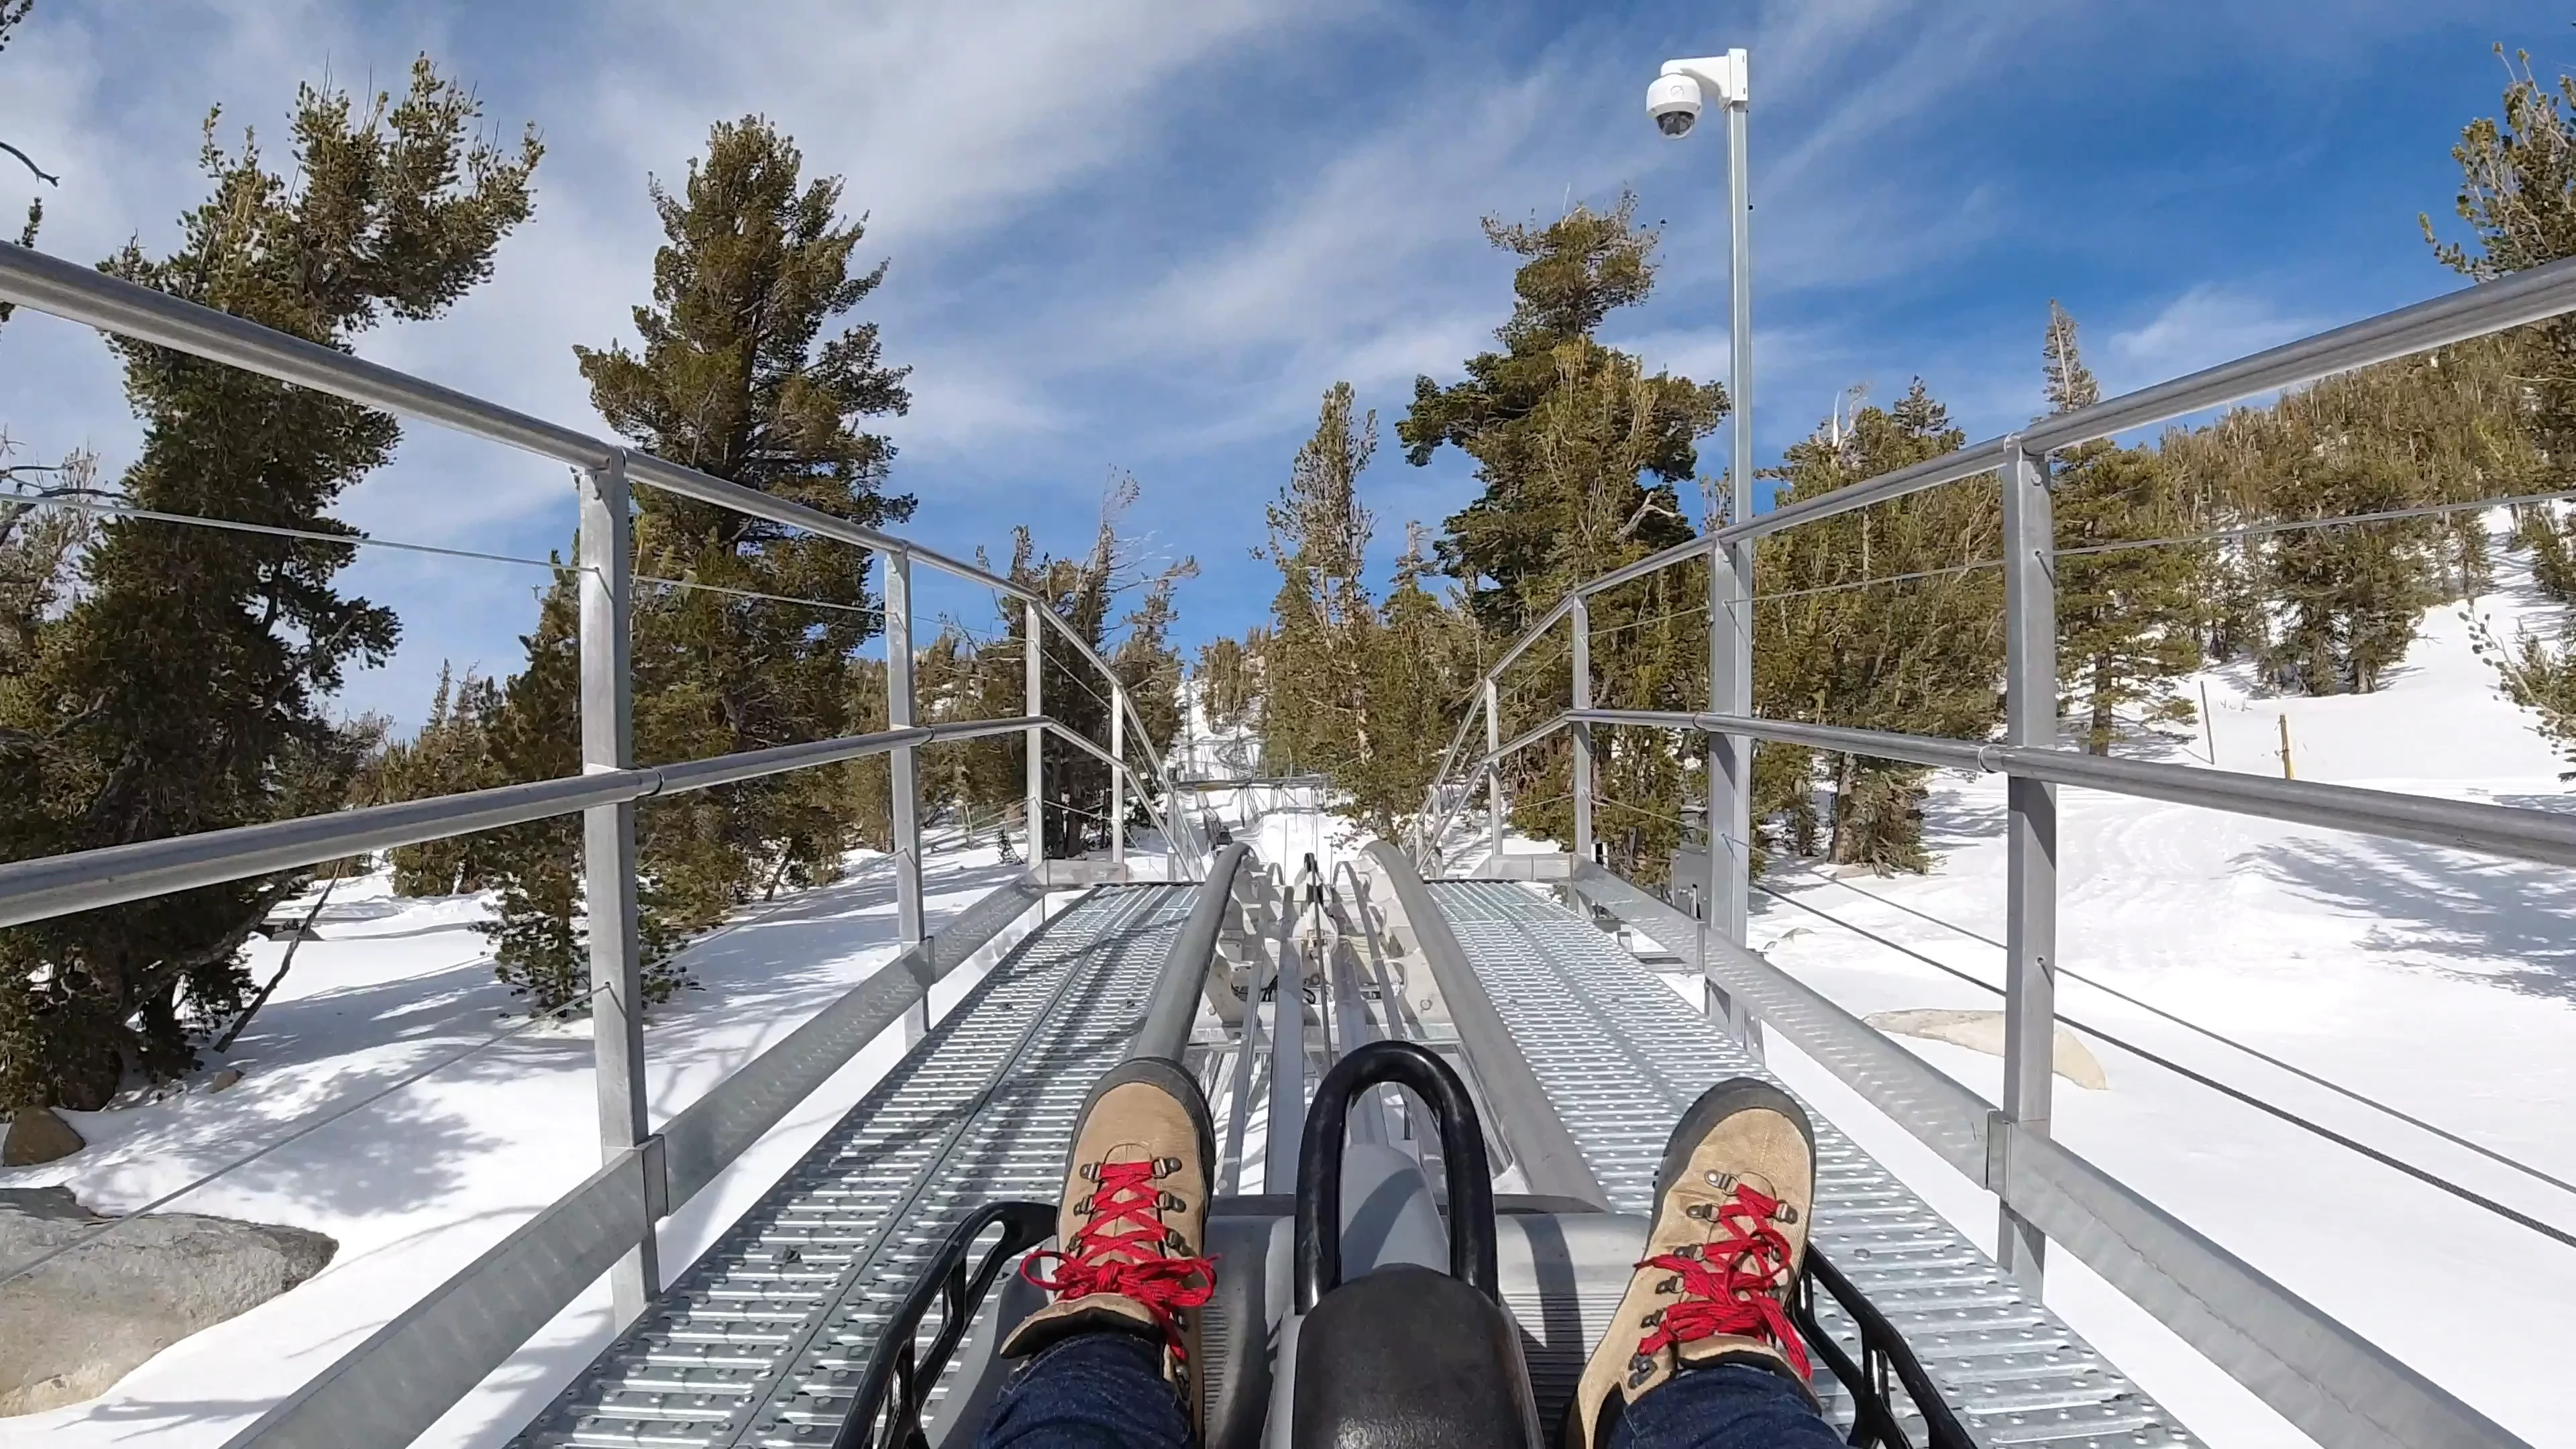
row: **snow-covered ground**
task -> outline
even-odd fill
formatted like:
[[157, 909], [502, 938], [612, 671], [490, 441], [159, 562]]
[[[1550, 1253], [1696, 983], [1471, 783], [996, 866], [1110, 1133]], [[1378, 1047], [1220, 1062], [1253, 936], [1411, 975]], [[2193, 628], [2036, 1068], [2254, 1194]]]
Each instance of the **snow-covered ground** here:
[[[2562, 872], [2070, 789], [2062, 793], [2061, 964], [2573, 1181], [2576, 1166], [2576, 892]], [[437, 1071], [173, 1205], [323, 1230], [342, 1244], [331, 1269], [283, 1298], [175, 1346], [90, 1404], [0, 1421], [0, 1445], [215, 1444], [592, 1170], [597, 1154], [586, 1023], [539, 1027]], [[2538, 1445], [2576, 1445], [2554, 1398], [2559, 1357], [2576, 1342], [2576, 1253], [2095, 1041], [2110, 1089], [2057, 1088], [2059, 1137]], [[129, 1209], [488, 1038], [517, 1019], [490, 973], [475, 899], [398, 901], [375, 879], [338, 892], [275, 999], [225, 1061], [246, 1069], [241, 1085], [73, 1119], [94, 1146], [61, 1164], [0, 1174], [0, 1186], [68, 1182], [95, 1208]], [[2495, 689], [2457, 605], [2432, 610], [2408, 663], [2371, 697], [2270, 699], [2238, 669], [2208, 675], [2209, 735], [2121, 749], [2192, 764], [2214, 738], [2218, 767], [2273, 775], [2286, 714], [2299, 778], [2570, 809], [2560, 761]], [[689, 965], [705, 987], [657, 1014], [646, 1041], [655, 1120], [667, 1117], [893, 955], [891, 885], [883, 858], [859, 855], [842, 884], [765, 904], [691, 949]], [[1939, 867], [1927, 877], [1828, 879], [1784, 869], [1766, 883], [1832, 915], [1994, 981], [2001, 952], [1926, 918], [2001, 938], [2002, 782], [1943, 776], [1929, 809]], [[2553, 1222], [2576, 1226], [2576, 1200], [2067, 979], [2060, 1009]], [[2124, 1368], [2221, 1449], [2308, 1441], [2062, 1253], [2051, 1258], [2051, 1301]], [[1994, 998], [1791, 905], [1757, 904], [1755, 944], [1853, 1010], [1993, 1006]], [[663, 1228], [666, 1273], [676, 1274], [883, 1073], [899, 1045], [880, 1040]], [[495, 1446], [606, 1340], [606, 1293], [595, 1289], [422, 1442]], [[1775, 1038], [1771, 1060], [1797, 1087], [1981, 1242], [1993, 1242], [1992, 1200]], [[1206, 804], [1287, 873], [1311, 850], [1328, 870], [1359, 843], [1302, 789], [1250, 785], [1207, 795]], [[1012, 873], [988, 847], [934, 851], [928, 874], [933, 925]], [[2501, 636], [2559, 620], [2511, 578], [2506, 591], [2475, 606]], [[1909, 1041], [1925, 1059], [1993, 1098], [2000, 1063], [1960, 1047]], [[967, 971], [940, 988], [943, 1008], [972, 984]], [[280, 947], [261, 946], [252, 964], [264, 976]]]
[[[2061, 792], [2059, 964], [2562, 1178], [2576, 1182], [2576, 880], [2563, 870], [2070, 788]], [[2558, 1391], [2576, 1335], [2576, 1252], [2094, 1039], [2109, 1090], [2055, 1084], [2057, 1137], [2535, 1445], [2576, 1445]], [[2576, 810], [2558, 758], [2473, 653], [2463, 605], [2431, 609], [2409, 658], [2374, 695], [2272, 698], [2241, 666], [2185, 683], [2195, 705], [2207, 685], [2211, 724], [2186, 742], [2125, 741], [2119, 753], [2203, 765], [2213, 738], [2219, 768], [2277, 776], [2284, 716], [2297, 778], [2448, 798]], [[1763, 883], [1832, 916], [1999, 983], [2003, 952], [1909, 911], [2000, 941], [2004, 935], [2004, 780], [1951, 775], [1936, 780], [1927, 815], [1938, 866], [1929, 876], [1831, 878], [1789, 867]], [[2576, 1229], [2576, 1198], [2070, 980], [2061, 980], [2059, 1010], [2563, 1228]], [[2051, 1304], [2214, 1446], [2306, 1445], [2309, 1441], [2066, 1254], [2049, 1259]], [[1996, 1009], [2000, 999], [1789, 904], [1756, 896], [1752, 944], [1856, 1014], [1911, 1008]], [[1991, 1251], [1994, 1202], [1775, 1036], [1770, 1059], [1785, 1077]], [[2471, 606], [2500, 637], [2555, 630], [2561, 617], [2508, 569], [2504, 590]], [[1990, 1100], [2000, 1100], [2000, 1059], [1944, 1043], [1904, 1043]]]
[[[294, 1291], [166, 1350], [95, 1401], [0, 1421], [0, 1445], [217, 1444], [595, 1169], [599, 1158], [589, 1024], [543, 1024], [441, 1069], [175, 1202], [170, 1207], [321, 1230], [341, 1244], [331, 1267]], [[68, 1183], [88, 1206], [111, 1212], [134, 1208], [525, 1021], [492, 976], [479, 897], [400, 900], [380, 874], [336, 890], [274, 999], [193, 1090], [147, 1105], [69, 1116], [92, 1146], [54, 1165], [0, 1173], [0, 1187]], [[749, 908], [732, 925], [693, 944], [684, 959], [703, 989], [654, 1011], [645, 1033], [653, 1121], [663, 1121], [893, 957], [895, 932], [889, 858], [861, 851], [842, 882]], [[900, 1051], [899, 1030], [879, 1039], [662, 1227], [665, 1277], [676, 1276], [878, 1078]], [[497, 1446], [608, 1340], [605, 1288], [594, 1288], [421, 1443]], [[1021, 869], [999, 863], [993, 846], [935, 848], [924, 873], [931, 929]], [[937, 988], [933, 1004], [944, 1011], [1025, 928], [1026, 920]], [[241, 1083], [218, 1095], [203, 1091], [204, 1078], [223, 1065], [242, 1068]], [[251, 967], [265, 980], [283, 946], [255, 945]]]

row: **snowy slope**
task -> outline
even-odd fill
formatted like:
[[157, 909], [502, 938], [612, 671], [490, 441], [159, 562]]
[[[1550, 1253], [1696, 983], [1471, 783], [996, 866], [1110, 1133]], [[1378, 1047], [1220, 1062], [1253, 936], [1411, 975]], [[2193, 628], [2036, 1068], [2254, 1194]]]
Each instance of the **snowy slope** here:
[[[591, 1172], [599, 1159], [589, 1023], [544, 1024], [445, 1068], [177, 1201], [172, 1208], [290, 1224], [331, 1234], [341, 1249], [324, 1274], [261, 1308], [175, 1345], [88, 1404], [0, 1421], [0, 1445], [101, 1446], [148, 1434], [156, 1444], [215, 1445]], [[57, 1164], [0, 1173], [0, 1187], [67, 1183], [93, 1208], [130, 1210], [520, 1022], [472, 925], [485, 914], [482, 898], [399, 900], [379, 874], [336, 891], [278, 994], [220, 1064], [243, 1068], [242, 1083], [218, 1095], [197, 1089], [155, 1104], [70, 1116], [93, 1146]], [[645, 1033], [653, 1120], [665, 1119], [893, 957], [895, 932], [889, 858], [860, 852], [843, 882], [747, 909], [733, 925], [694, 944], [685, 959], [703, 989], [655, 1011]], [[673, 1277], [872, 1084], [900, 1052], [899, 1031], [873, 1044], [662, 1228], [665, 1277]], [[608, 1340], [604, 1286], [581, 1300], [421, 1443], [497, 1446]], [[990, 848], [932, 850], [924, 881], [931, 928], [1018, 872]], [[937, 988], [940, 1009], [961, 996], [1017, 931]], [[252, 967], [264, 980], [282, 947], [254, 946]]]
[[[2061, 791], [2060, 964], [2565, 1179], [2576, 1182], [2576, 881], [2553, 869], [2096, 793]], [[2565, 1351], [2576, 1344], [2576, 1253], [2095, 1040], [2111, 1086], [2098, 1093], [2056, 1083], [2056, 1135], [2192, 1225], [2392, 1351], [2535, 1445], [2576, 1445], [2560, 1399]], [[2219, 768], [2278, 775], [2281, 718], [2287, 716], [2297, 777], [2433, 796], [2574, 809], [2554, 755], [2472, 652], [2461, 605], [2430, 610], [2409, 661], [2376, 695], [2312, 699], [2257, 697], [2246, 670], [2219, 670], [2186, 686], [2195, 703], [2205, 682]], [[1786, 869], [1765, 882], [1797, 901], [1996, 982], [2003, 952], [1900, 908], [2001, 940], [2004, 902], [2003, 779], [1951, 777], [1936, 782], [1929, 814], [1940, 866], [1928, 877], [1829, 879]], [[2576, 1199], [2074, 982], [2061, 982], [2060, 1010], [2562, 1227], [2576, 1229]], [[2307, 1440], [2063, 1253], [2050, 1260], [2051, 1303], [2214, 1445], [2306, 1444]], [[1922, 1007], [1996, 1008], [2000, 1000], [1794, 906], [1757, 896], [1753, 944], [1855, 1013]], [[1793, 1082], [1990, 1249], [1995, 1227], [1992, 1201], [1776, 1039], [1772, 1059]], [[2509, 578], [2507, 592], [2473, 606], [2500, 636], [2557, 627], [2557, 615]], [[1908, 1040], [1906, 1046], [1992, 1100], [2000, 1098], [2000, 1061], [1956, 1046]], [[2181, 748], [2125, 743], [2120, 752], [2204, 764], [2207, 734]]]

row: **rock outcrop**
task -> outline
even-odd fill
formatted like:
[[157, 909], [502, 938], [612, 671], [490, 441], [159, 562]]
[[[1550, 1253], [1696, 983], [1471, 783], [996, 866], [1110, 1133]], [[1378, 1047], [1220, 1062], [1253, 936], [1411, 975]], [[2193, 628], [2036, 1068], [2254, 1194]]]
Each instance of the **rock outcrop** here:
[[0, 1139], [0, 1167], [16, 1167], [34, 1165], [57, 1160], [80, 1150], [87, 1144], [77, 1131], [49, 1108], [37, 1107], [20, 1110], [12, 1119], [4, 1139]]
[[329, 1263], [338, 1245], [324, 1234], [196, 1214], [156, 1214], [128, 1220], [105, 1219], [82, 1208], [68, 1188], [0, 1189], [0, 1276], [70, 1243], [75, 1245], [25, 1276], [0, 1285], [0, 1415], [23, 1414], [95, 1397], [159, 1351], [206, 1327], [225, 1321], [303, 1282]]

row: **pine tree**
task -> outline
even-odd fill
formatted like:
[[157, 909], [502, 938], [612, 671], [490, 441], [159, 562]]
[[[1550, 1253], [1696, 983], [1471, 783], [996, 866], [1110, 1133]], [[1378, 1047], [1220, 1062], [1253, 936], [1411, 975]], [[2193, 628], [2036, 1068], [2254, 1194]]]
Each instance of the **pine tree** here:
[[1354, 391], [1347, 382], [1334, 384], [1323, 396], [1315, 431], [1297, 453], [1277, 499], [1266, 509], [1268, 543], [1255, 551], [1280, 571], [1266, 662], [1273, 671], [1263, 717], [1264, 746], [1302, 769], [1338, 775], [1369, 756], [1371, 745], [1363, 672], [1376, 619], [1362, 576], [1374, 522], [1359, 498], [1358, 481], [1377, 444], [1375, 413], [1354, 417]]
[[[107, 524], [81, 566], [83, 593], [58, 620], [41, 625], [29, 666], [0, 683], [0, 857], [14, 860], [243, 825], [339, 805], [368, 742], [333, 725], [324, 707], [352, 663], [378, 663], [396, 642], [392, 612], [331, 586], [354, 552], [345, 544], [203, 531], [125, 519]], [[218, 146], [210, 116], [201, 158], [213, 195], [183, 218], [180, 249], [156, 260], [132, 244], [105, 265], [119, 276], [338, 349], [387, 318], [432, 319], [490, 274], [495, 244], [529, 215], [534, 136], [513, 155], [473, 139], [476, 101], [420, 59], [401, 98], [303, 88], [294, 106], [295, 173], [279, 176], [248, 140], [235, 153]], [[161, 1079], [192, 1067], [191, 1031], [236, 1012], [249, 990], [241, 943], [299, 878], [286, 875], [213, 886], [0, 933], [0, 1105], [101, 1106], [124, 1079]], [[390, 459], [400, 434], [395, 419], [338, 399], [141, 343], [118, 342], [129, 398], [146, 425], [140, 453], [121, 484], [137, 507], [347, 534], [326, 512], [341, 492]]]
[[[1442, 445], [1455, 445], [1475, 459], [1480, 495], [1446, 522], [1436, 550], [1443, 570], [1456, 580], [1490, 658], [1579, 583], [1619, 564], [1691, 538], [1676, 486], [1695, 477], [1697, 440], [1713, 430], [1728, 409], [1723, 388], [1645, 371], [1640, 358], [1599, 344], [1594, 334], [1613, 311], [1639, 302], [1652, 290], [1654, 233], [1634, 221], [1634, 197], [1626, 196], [1607, 213], [1578, 205], [1549, 226], [1485, 221], [1488, 240], [1519, 257], [1512, 314], [1495, 335], [1503, 347], [1466, 360], [1466, 379], [1444, 388], [1425, 377], [1397, 431], [1410, 463], [1424, 466]], [[1684, 625], [1673, 591], [1688, 585], [1684, 569], [1593, 598], [1595, 700], [1606, 706], [1673, 709], [1705, 705], [1705, 623]], [[1662, 732], [1599, 731], [1595, 740], [1601, 799], [1637, 829], [1635, 868], [1653, 873], [1678, 837], [1684, 776], [1677, 742]], [[1571, 742], [1560, 735], [1516, 756], [1505, 768], [1516, 826], [1563, 840], [1571, 834]], [[1509, 738], [1561, 709], [1567, 691], [1561, 653], [1540, 652], [1500, 681], [1502, 733]]]
[[[387, 748], [376, 766], [376, 788], [385, 800], [413, 800], [494, 787], [509, 782], [494, 756], [489, 733], [504, 704], [500, 685], [469, 668], [460, 676], [443, 663], [429, 720], [412, 739]], [[405, 896], [442, 896], [480, 891], [496, 881], [503, 866], [491, 835], [458, 836], [389, 851], [394, 893]]]
[[1444, 443], [1473, 456], [1483, 493], [1445, 523], [1438, 550], [1442, 567], [1466, 589], [1469, 608], [1491, 636], [1508, 641], [1555, 602], [1567, 586], [1612, 564], [1689, 538], [1674, 486], [1695, 476], [1697, 439], [1712, 431], [1728, 408], [1722, 387], [1645, 373], [1637, 358], [1600, 345], [1593, 336], [1609, 313], [1642, 300], [1652, 287], [1654, 234], [1634, 223], [1635, 197], [1626, 195], [1609, 213], [1578, 206], [1546, 227], [1486, 219], [1486, 235], [1497, 246], [1525, 259], [1515, 275], [1513, 313], [1496, 334], [1504, 349], [1467, 359], [1467, 379], [1443, 388], [1427, 377], [1417, 379], [1413, 404], [1396, 429], [1410, 463], [1423, 467]]
[[[649, 453], [845, 519], [874, 526], [908, 517], [914, 500], [885, 488], [894, 447], [861, 421], [906, 409], [905, 370], [884, 366], [876, 324], [846, 321], [886, 271], [854, 265], [865, 224], [839, 216], [840, 180], [803, 180], [797, 147], [761, 117], [716, 124], [678, 194], [650, 187], [666, 240], [656, 255], [652, 302], [633, 311], [642, 348], [574, 349], [594, 403], [619, 433]], [[712, 587], [639, 590], [633, 616], [636, 757], [650, 766], [852, 733], [854, 651], [878, 632], [863, 551], [659, 490], [637, 489], [636, 572]], [[646, 803], [637, 823], [650, 963], [674, 942], [712, 927], [750, 898], [835, 878], [859, 811], [850, 771], [814, 769]], [[502, 965], [543, 1009], [587, 988], [572, 857], [548, 848], [528, 855], [530, 872], [502, 897]], [[563, 644], [542, 622], [504, 710], [550, 720], [576, 716], [578, 678], [535, 652]]]
[[[1759, 545], [1755, 574], [1768, 601], [1755, 605], [1754, 687], [1758, 714], [1966, 739], [1985, 739], [2000, 721], [2001, 581], [1992, 568], [1965, 567], [1993, 558], [2000, 547], [2000, 493], [1991, 475], [1883, 503], [1764, 538]], [[1836, 863], [1927, 870], [1921, 816], [1927, 770], [1850, 754], [1813, 761], [1773, 748], [1756, 754], [1754, 815], [1770, 849], [1800, 852], [1815, 828], [1809, 769], [1820, 764], [1831, 792], [1829, 858]], [[1859, 407], [1846, 425], [1826, 425], [1785, 451], [1779, 478], [1783, 503], [1811, 498], [1960, 448], [1964, 437], [1918, 378], [1893, 408]]]
[[1237, 730], [1258, 713], [1264, 692], [1262, 657], [1267, 645], [1267, 631], [1256, 628], [1243, 640], [1220, 636], [1201, 647], [1196, 673], [1201, 688], [1200, 705], [1212, 729], [1223, 731]]
[[[2172, 681], [2198, 667], [2202, 549], [2185, 545], [2066, 557], [2057, 560], [2056, 589], [2061, 684], [2083, 717], [2083, 744], [2090, 754], [2109, 755], [2123, 706], [2140, 706], [2137, 724], [2189, 723], [2193, 706], [2174, 693]], [[2052, 492], [2056, 547], [2066, 550], [2167, 535], [2183, 516], [2170, 495], [2169, 471], [2156, 452], [2098, 441], [2063, 450], [2055, 461]], [[2056, 416], [2099, 402], [2099, 386], [2082, 360], [2074, 319], [2052, 299], [2043, 353], [2047, 395]]]

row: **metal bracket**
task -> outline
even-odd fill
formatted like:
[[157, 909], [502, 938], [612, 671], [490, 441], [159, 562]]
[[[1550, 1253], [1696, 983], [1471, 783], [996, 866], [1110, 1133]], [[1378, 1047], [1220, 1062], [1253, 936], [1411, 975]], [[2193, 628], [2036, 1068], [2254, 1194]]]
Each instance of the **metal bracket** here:
[[1989, 1110], [1986, 1123], [1984, 1180], [1981, 1185], [2009, 1204], [2007, 1193], [2010, 1142], [2014, 1131], [2014, 1124], [2001, 1109]]
[[671, 1209], [665, 1140], [662, 1134], [656, 1133], [645, 1138], [635, 1149], [641, 1171], [648, 1222], [657, 1222], [669, 1216]]

